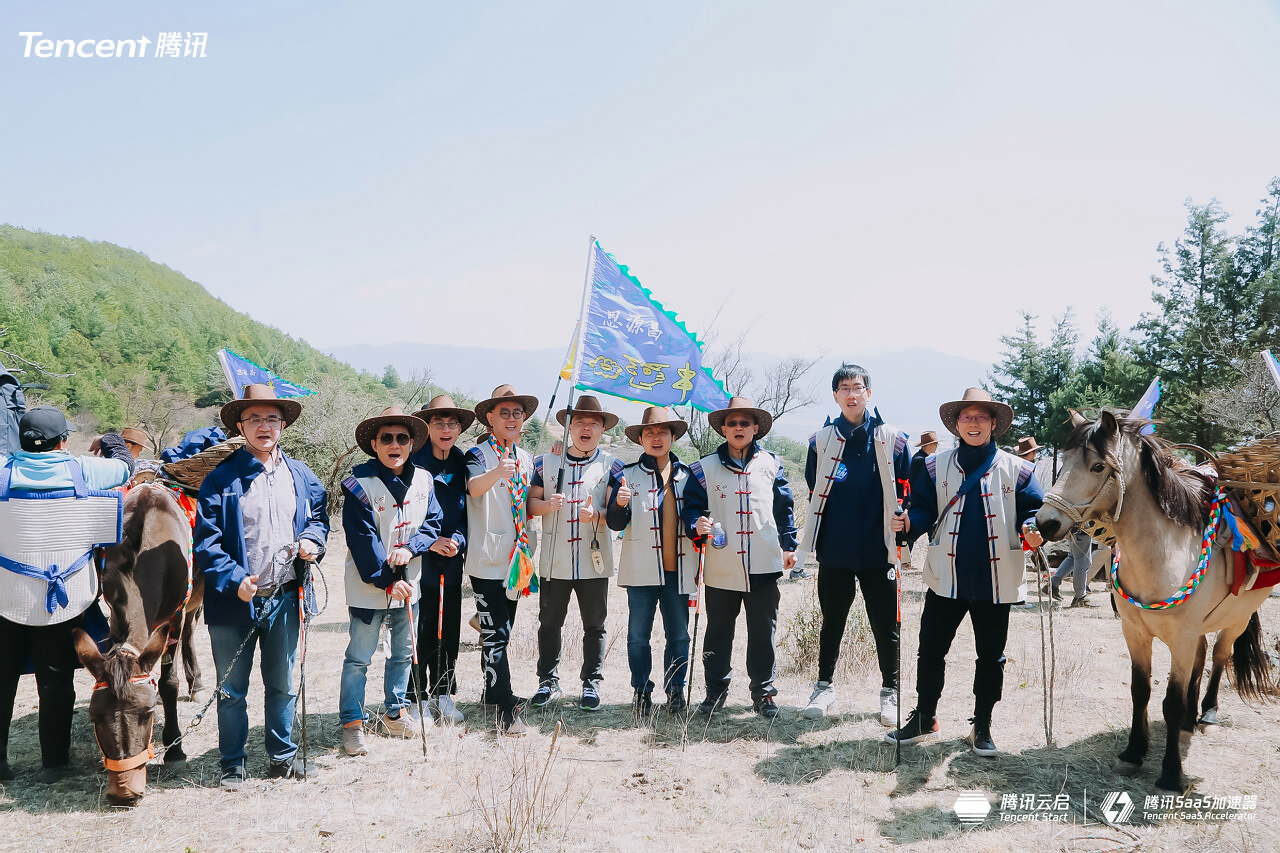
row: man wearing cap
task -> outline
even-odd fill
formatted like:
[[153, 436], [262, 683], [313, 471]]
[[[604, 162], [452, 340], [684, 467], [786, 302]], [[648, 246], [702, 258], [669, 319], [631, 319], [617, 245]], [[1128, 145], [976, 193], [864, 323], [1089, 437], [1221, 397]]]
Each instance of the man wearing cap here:
[[562, 649], [562, 630], [571, 594], [576, 597], [583, 626], [580, 708], [590, 712], [600, 708], [599, 688], [603, 678], [609, 579], [614, 573], [613, 551], [605, 514], [610, 493], [621, 485], [622, 462], [598, 447], [602, 434], [617, 425], [618, 417], [604, 410], [596, 396], [580, 396], [569, 418], [567, 408], [556, 413], [556, 419], [563, 427], [568, 416], [567, 433], [570, 445], [562, 458], [543, 454], [536, 459], [529, 501], [529, 514], [544, 517], [544, 534], [540, 552], [538, 688], [530, 703], [535, 707], [544, 707], [561, 694], [557, 673]]
[[842, 364], [832, 377], [833, 396], [841, 413], [810, 439], [805, 474], [810, 496], [808, 520], [800, 551], [815, 553], [819, 563], [817, 591], [822, 617], [819, 642], [818, 677], [802, 716], [808, 719], [821, 719], [834, 699], [834, 675], [849, 613], [860, 585], [875, 645], [882, 682], [878, 707], [881, 725], [894, 726], [897, 718], [898, 650], [896, 575], [898, 568], [897, 536], [890, 524], [906, 495], [909, 473], [908, 436], [882, 421], [878, 411], [867, 411], [872, 395], [868, 369], [855, 364]]
[[426, 423], [391, 406], [376, 417], [363, 420], [356, 428], [356, 444], [373, 459], [354, 467], [352, 475], [344, 479], [343, 527], [348, 549], [344, 588], [350, 617], [349, 640], [342, 669], [339, 718], [343, 726], [343, 750], [349, 755], [364, 755], [367, 750], [364, 739], [366, 674], [383, 624], [389, 624], [390, 646], [384, 669], [384, 711], [379, 720], [380, 727], [395, 738], [415, 734], [414, 720], [410, 720], [408, 691], [413, 655], [411, 620], [416, 620], [423, 556], [439, 538], [442, 511], [435, 498], [433, 478], [409, 460], [414, 447], [426, 443]]
[[436, 499], [442, 510], [439, 538], [430, 546], [424, 566], [418, 635], [419, 660], [422, 665], [430, 667], [428, 683], [420, 686], [416, 697], [422, 713], [434, 713], [437, 721], [459, 723], [464, 719], [452, 697], [457, 693], [456, 666], [459, 644], [463, 568], [467, 543], [467, 467], [464, 455], [456, 446], [458, 439], [475, 421], [474, 412], [457, 406], [449, 395], [440, 395], [433, 398], [424, 409], [414, 413], [427, 424], [428, 442], [413, 453], [412, 462], [432, 474]]
[[769, 719], [777, 716], [775, 677], [776, 631], [780, 595], [777, 583], [783, 571], [795, 567], [797, 541], [793, 510], [793, 498], [779, 458], [757, 444], [772, 427], [772, 416], [743, 397], [732, 397], [726, 408], [708, 414], [708, 425], [727, 440], [717, 450], [689, 466], [693, 475], [686, 488], [680, 516], [688, 534], [701, 540], [705, 549], [704, 576], [707, 625], [704, 646], [704, 670], [708, 693], [698, 711], [707, 716], [724, 706], [731, 679], [731, 658], [738, 611], [745, 609], [747, 628], [746, 662], [754, 711]]
[[[264, 698], [266, 751], [270, 760], [269, 778], [301, 778], [305, 771], [291, 736], [296, 700], [292, 676], [299, 636], [298, 589], [305, 580], [306, 563], [322, 558], [329, 531], [325, 488], [303, 462], [287, 457], [279, 447], [281, 433], [300, 416], [302, 405], [294, 399], [279, 399], [270, 385], [246, 385], [242, 398], [223, 405], [219, 415], [229, 435], [243, 434], [246, 444], [231, 454], [204, 479], [198, 496], [193, 558], [206, 577], [204, 607], [217, 674], [225, 679], [217, 701], [222, 788], [238, 791], [246, 776], [248, 722], [246, 701], [255, 645], [260, 648]], [[256, 629], [257, 635], [236, 659], [241, 644]]]
[[945, 656], [966, 613], [972, 625], [978, 657], [973, 688], [975, 700], [971, 740], [974, 753], [990, 757], [998, 752], [990, 733], [992, 712], [1001, 695], [1010, 607], [1026, 598], [1022, 541], [1035, 548], [1043, 539], [1029, 522], [1041, 505], [1044, 493], [1033, 475], [1035, 466], [998, 448], [994, 440], [1008, 430], [1014, 417], [1011, 408], [980, 388], [968, 388], [961, 399], [943, 404], [938, 412], [945, 427], [962, 441], [957, 448], [929, 457], [924, 470], [912, 483], [909, 515], [894, 520], [894, 528], [908, 533], [911, 538], [928, 533], [932, 537], [924, 574], [927, 589], [921, 621], [917, 670], [917, 705], [902, 728], [886, 735], [887, 742], [915, 743], [935, 737], [939, 729], [935, 714], [944, 684]]
[[509, 736], [520, 736], [528, 731], [518, 713], [519, 701], [512, 691], [508, 647], [519, 597], [537, 589], [537, 576], [533, 566], [527, 506], [533, 463], [532, 455], [517, 446], [525, 418], [537, 409], [538, 399], [530, 395], [519, 395], [510, 384], [498, 386], [490, 397], [475, 406], [475, 416], [488, 431], [466, 456], [468, 477], [468, 545], [463, 569], [471, 579], [480, 624], [484, 681], [482, 701], [497, 708], [497, 728]]
[[645, 450], [638, 461], [625, 467], [608, 503], [607, 522], [610, 529], [623, 532], [618, 572], [619, 585], [627, 589], [629, 612], [627, 647], [635, 709], [642, 718], [652, 711], [652, 657], [651, 638], [655, 612], [661, 610], [665, 641], [662, 681], [670, 712], [677, 713], [686, 709], [685, 687], [689, 652], [689, 595], [696, 592], [697, 558], [680, 520], [681, 503], [693, 472], [672, 451], [672, 445], [687, 432], [687, 424], [665, 407], [647, 407], [640, 423], [625, 428], [626, 437]]
[[[19, 679], [29, 657], [33, 661], [39, 699], [39, 737], [45, 781], [53, 781], [73, 772], [70, 762], [71, 729], [75, 695], [73, 676], [78, 663], [71, 632], [82, 624], [84, 611], [97, 593], [93, 566], [86, 565], [78, 571], [95, 584], [82, 603], [53, 601], [53, 613], [45, 611], [46, 599], [41, 595], [28, 619], [6, 607], [0, 618], [0, 782], [15, 778], [7, 760], [8, 736]], [[0, 480], [7, 481], [4, 490], [23, 493], [71, 490], [77, 487], [77, 475], [87, 490], [109, 490], [125, 484], [130, 468], [123, 460], [89, 456], [73, 457], [66, 451], [69, 432], [77, 430], [55, 406], [40, 406], [27, 411], [18, 421], [19, 448], [11, 455], [0, 455]], [[13, 572], [26, 566], [10, 563], [11, 555], [0, 553], [0, 586], [7, 586], [20, 576]], [[81, 610], [70, 614], [67, 605]], [[72, 581], [63, 579], [64, 587]]]

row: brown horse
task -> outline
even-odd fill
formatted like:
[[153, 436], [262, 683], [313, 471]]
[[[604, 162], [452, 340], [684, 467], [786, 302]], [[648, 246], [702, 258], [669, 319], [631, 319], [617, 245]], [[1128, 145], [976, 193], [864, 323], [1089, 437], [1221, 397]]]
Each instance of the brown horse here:
[[[1061, 540], [1078, 524], [1100, 523], [1115, 536], [1119, 557], [1117, 581], [1127, 595], [1147, 606], [1171, 599], [1197, 572], [1214, 490], [1212, 479], [1173, 456], [1166, 442], [1140, 431], [1149, 422], [1104, 410], [1095, 423], [1073, 412], [1074, 432], [1065, 449], [1062, 469], [1037, 516], [1037, 526], [1047, 540]], [[1217, 633], [1200, 722], [1216, 725], [1218, 683], [1231, 655], [1237, 692], [1244, 699], [1263, 699], [1271, 690], [1268, 662], [1261, 646], [1261, 627], [1256, 613], [1270, 590], [1230, 591], [1230, 555], [1216, 534], [1200, 584], [1174, 607], [1148, 610], [1112, 590], [1131, 660], [1133, 715], [1128, 745], [1119, 757], [1117, 771], [1128, 776], [1138, 771], [1149, 748], [1148, 704], [1151, 692], [1152, 640], [1158, 637], [1171, 651], [1171, 669], [1163, 709], [1168, 738], [1157, 786], [1167, 790], [1183, 790], [1180, 742], [1196, 728], [1196, 709], [1207, 650], [1206, 634]]]
[[[177, 710], [178, 680], [172, 649], [181, 641], [185, 657], [194, 663], [194, 654], [185, 654], [191, 645], [189, 626], [203, 599], [203, 577], [189, 574], [191, 528], [186, 515], [167, 488], [148, 484], [132, 487], [124, 501], [123, 541], [106, 549], [102, 583], [103, 595], [111, 610], [111, 649], [103, 656], [91, 638], [82, 631], [75, 632], [78, 657], [97, 680], [88, 710], [108, 773], [107, 800], [116, 805], [133, 805], [145, 793], [146, 761], [154, 755], [151, 737], [157, 696], [163, 701], [165, 716], [162, 738], [165, 763], [186, 761], [179, 739]], [[160, 667], [158, 683], [154, 675], [158, 663]]]

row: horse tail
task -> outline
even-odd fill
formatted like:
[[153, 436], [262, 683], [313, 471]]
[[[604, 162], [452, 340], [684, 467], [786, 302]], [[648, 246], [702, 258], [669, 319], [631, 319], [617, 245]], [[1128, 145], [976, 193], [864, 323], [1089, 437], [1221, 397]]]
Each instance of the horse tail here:
[[1275, 692], [1275, 686], [1271, 672], [1270, 660], [1262, 645], [1262, 631], [1258, 614], [1254, 611], [1245, 630], [1234, 642], [1232, 652], [1232, 661], [1234, 673], [1234, 686], [1237, 693], [1242, 699], [1256, 701], [1267, 701]]

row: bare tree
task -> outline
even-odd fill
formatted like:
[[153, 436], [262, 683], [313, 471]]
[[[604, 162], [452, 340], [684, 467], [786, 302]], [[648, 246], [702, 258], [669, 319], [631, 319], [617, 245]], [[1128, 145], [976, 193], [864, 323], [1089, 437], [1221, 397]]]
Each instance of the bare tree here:
[[1280, 392], [1271, 373], [1259, 355], [1243, 358], [1232, 358], [1231, 364], [1239, 379], [1231, 386], [1204, 392], [1199, 401], [1206, 415], [1224, 428], [1235, 441], [1242, 441], [1280, 430]]
[[117, 396], [123, 408], [125, 421], [130, 425], [139, 427], [148, 433], [153, 455], [157, 455], [180, 433], [192, 428], [198, 419], [198, 411], [188, 394], [170, 385], [166, 374], [157, 374], [152, 382], [148, 373], [138, 372], [116, 385], [107, 384], [107, 389]]

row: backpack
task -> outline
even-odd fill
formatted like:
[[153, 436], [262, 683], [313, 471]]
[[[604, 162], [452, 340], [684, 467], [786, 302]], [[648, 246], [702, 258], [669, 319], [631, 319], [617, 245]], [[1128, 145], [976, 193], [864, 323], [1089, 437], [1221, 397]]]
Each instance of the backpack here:
[[0, 456], [12, 455], [21, 449], [20, 442], [19, 421], [26, 412], [25, 398], [19, 381], [0, 364]]

